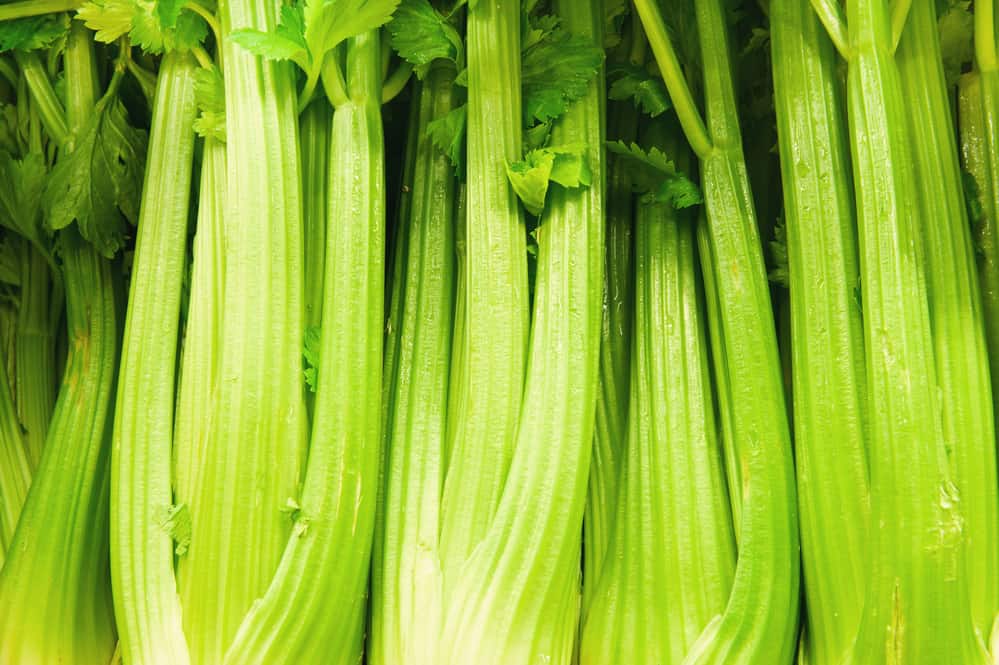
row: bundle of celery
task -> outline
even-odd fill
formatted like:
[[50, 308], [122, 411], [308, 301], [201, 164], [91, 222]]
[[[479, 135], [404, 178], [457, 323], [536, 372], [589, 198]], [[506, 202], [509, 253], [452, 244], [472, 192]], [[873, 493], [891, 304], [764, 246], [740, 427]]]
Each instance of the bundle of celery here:
[[987, 665], [999, 656], [999, 489], [993, 377], [999, 365], [999, 10], [984, 0], [0, 0], [0, 665], [241, 665], [245, 664], [436, 665]]

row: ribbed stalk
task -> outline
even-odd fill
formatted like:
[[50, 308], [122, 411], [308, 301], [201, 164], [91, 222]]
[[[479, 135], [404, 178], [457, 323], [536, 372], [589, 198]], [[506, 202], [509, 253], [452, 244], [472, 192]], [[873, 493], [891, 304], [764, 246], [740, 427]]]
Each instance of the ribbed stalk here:
[[111, 460], [111, 569], [122, 658], [145, 665], [190, 663], [182, 627], [180, 603], [174, 573], [174, 539], [169, 526], [174, 511], [171, 481], [175, 392], [180, 308], [194, 152], [195, 90], [196, 61], [191, 54], [171, 53], [164, 58], [159, 71], [122, 348]]
[[21, 254], [21, 292], [17, 318], [17, 333], [15, 345], [15, 402], [21, 423], [25, 431], [24, 440], [30, 466], [36, 468], [40, 458], [56, 397], [57, 379], [55, 374], [53, 304], [61, 304], [61, 293], [54, 292], [49, 263], [39, 250], [25, 242]]
[[[194, 493], [205, 457], [213, 411], [212, 400], [218, 385], [219, 370], [225, 347], [222, 335], [222, 304], [224, 300], [225, 270], [225, 240], [224, 217], [226, 201], [226, 145], [208, 137], [204, 142], [198, 203], [197, 228], [194, 239], [189, 306], [182, 345], [174, 437], [174, 504], [192, 506], [196, 499]], [[185, 573], [186, 556], [178, 561], [178, 575]]]
[[438, 543], [440, 520], [440, 501], [444, 478], [443, 453], [447, 419], [447, 399], [454, 306], [455, 266], [454, 234], [455, 178], [449, 159], [433, 145], [426, 131], [427, 123], [448, 113], [455, 105], [454, 66], [444, 61], [433, 64], [421, 85], [416, 102], [418, 116], [409, 129], [418, 139], [412, 177], [406, 181], [412, 194], [408, 220], [403, 222], [404, 252], [396, 255], [403, 267], [392, 299], [401, 301], [402, 309], [398, 327], [399, 344], [392, 385], [384, 435], [388, 452], [385, 481], [385, 497], [377, 530], [373, 572], [370, 664], [434, 664], [440, 632], [441, 583]]
[[[976, 71], [962, 76], [959, 99], [962, 154], [966, 170], [974, 177], [979, 189], [983, 218], [974, 230], [976, 254], [991, 373], [994, 381], [999, 380], [999, 62], [996, 58], [996, 35], [994, 21], [994, 0], [983, 0], [975, 5], [975, 23]], [[994, 412], [999, 406], [999, 391], [993, 390]]]
[[611, 544], [582, 636], [581, 664], [632, 663], [636, 665], [680, 664], [708, 621], [725, 609], [735, 568], [736, 550], [720, 449], [713, 413], [706, 333], [695, 252], [693, 220], [662, 204], [641, 204], [635, 222], [635, 313], [628, 434]]
[[193, 664], [218, 665], [252, 604], [265, 593], [276, 570], [293, 524], [283, 509], [298, 492], [308, 427], [301, 354], [304, 332], [302, 210], [295, 81], [290, 63], [266, 61], [242, 49], [227, 36], [240, 28], [274, 31], [281, 5], [270, 0], [229, 0], [219, 3], [226, 102], [227, 150], [225, 277], [222, 329], [224, 345], [211, 423], [192, 503], [193, 532], [187, 563], [181, 571], [181, 592], [185, 627]]
[[[569, 664], [574, 656], [580, 606], [579, 569], [582, 523], [593, 441], [599, 358], [605, 248], [604, 244], [603, 77], [598, 75], [583, 98], [574, 104], [553, 128], [552, 144], [584, 144], [593, 174], [593, 186], [581, 190], [552, 189], [537, 235], [539, 250], [527, 376], [514, 455], [498, 509], [486, 535], [446, 597], [447, 606], [439, 662], [449, 665], [472, 662], [481, 665], [521, 663]], [[567, 0], [554, 5], [569, 32], [599, 45], [603, 20], [599, 2]], [[474, 255], [469, 254], [469, 271], [478, 269]], [[486, 5], [480, 2], [471, 15]], [[470, 240], [476, 226], [469, 225]], [[469, 325], [476, 320], [469, 312]]]
[[959, 493], [966, 566], [962, 580], [970, 606], [974, 629], [985, 637], [990, 633], [999, 605], [999, 490], [997, 486], [995, 438], [990, 379], [982, 304], [966, 206], [948, 89], [943, 70], [935, 8], [930, 0], [915, 0], [898, 49], [898, 59], [916, 175], [930, 317], [945, 442], [952, 477]]
[[528, 328], [528, 288], [526, 254], [526, 235], [521, 207], [507, 179], [506, 164], [517, 161], [522, 154], [520, 56], [521, 8], [518, 2], [481, 2], [468, 9], [467, 28], [468, 80], [466, 267], [463, 290], [460, 294], [463, 332], [454, 357], [464, 366], [458, 371], [461, 381], [450, 384], [451, 402], [458, 410], [448, 434], [450, 457], [442, 504], [441, 552], [446, 594], [470, 555], [486, 533], [501, 496], [514, 445], [524, 384]]
[[32, 474], [24, 444], [22, 430], [16, 414], [7, 368], [6, 353], [0, 363], [0, 571], [3, 567], [6, 549], [12, 539], [19, 516], [30, 486]]
[[[585, 614], [601, 571], [616, 511], [619, 470], [627, 431], [633, 287], [633, 229], [634, 197], [627, 160], [610, 158], [608, 162], [606, 212], [606, 257], [600, 359], [600, 384], [597, 395], [594, 444], [584, 521], [583, 556], [583, 614]], [[629, 102], [610, 102], [609, 106], [608, 131], [612, 138], [630, 142], [635, 139], [638, 115], [634, 105]]]
[[707, 213], [705, 271], [710, 271], [717, 307], [708, 307], [714, 336], [722, 343], [713, 349], [720, 387], [728, 392], [721, 400], [723, 431], [728, 424], [730, 435], [724, 442], [735, 450], [727, 452], [729, 472], [738, 471], [737, 483], [730, 478], [729, 487], [741, 488], [741, 500], [735, 500], [739, 554], [730, 600], [723, 614], [708, 626], [687, 657], [687, 663], [784, 663], [792, 657], [797, 623], [799, 571], [797, 523], [792, 453], [769, 289], [743, 151], [730, 61], [724, 2], [716, 0], [694, 2], [703, 70], [706, 122], [702, 128], [696, 107], [689, 100], [689, 87], [676, 66], [676, 57], [655, 3], [650, 0], [636, 0], [637, 7], [689, 142], [701, 160], [701, 177]]
[[[111, 429], [109, 419], [115, 379], [118, 341], [114, 279], [111, 265], [71, 227], [60, 231], [57, 240], [66, 293], [68, 349], [65, 371], [41, 459], [8, 552], [8, 559], [0, 574], [0, 663], [101, 663], [109, 661], [115, 642], [108, 560], [108, 460]], [[64, 55], [68, 124], [76, 132], [94, 111], [97, 84], [92, 41], [86, 28], [80, 23], [72, 25]]]
[[794, 422], [800, 530], [806, 603], [806, 624], [801, 661], [810, 665], [841, 665], [852, 645], [860, 622], [868, 573], [870, 501], [866, 448], [868, 430], [866, 374], [861, 311], [855, 291], [859, 286], [857, 234], [844, 103], [834, 47], [807, 0], [772, 0], [770, 7], [771, 43], [784, 195], [790, 292]]
[[958, 492], [949, 478], [941, 418], [919, 218], [919, 196], [907, 119], [908, 110], [893, 52], [893, 42], [887, 2], [883, 0], [850, 0], [847, 4], [849, 35], [847, 95], [858, 219], [871, 428], [869, 453], [872, 497], [872, 527], [869, 533], [873, 561], [864, 612], [850, 662], [937, 663], [984, 662], [971, 628], [966, 595], [960, 598], [963, 539]]
[[368, 579], [381, 454], [381, 387], [384, 298], [385, 207], [384, 150], [381, 110], [380, 44], [377, 31], [348, 40], [346, 71], [349, 101], [335, 108], [331, 137], [330, 202], [324, 301], [337, 306], [324, 308], [318, 386], [307, 470], [294, 530], [270, 587], [244, 620], [224, 662], [233, 664], [290, 662], [356, 665], [362, 658]]
[[326, 99], [316, 99], [304, 110], [299, 119], [302, 167], [304, 242], [305, 316], [306, 327], [320, 326], [322, 319], [324, 260], [326, 248], [328, 193], [327, 188], [332, 110]]

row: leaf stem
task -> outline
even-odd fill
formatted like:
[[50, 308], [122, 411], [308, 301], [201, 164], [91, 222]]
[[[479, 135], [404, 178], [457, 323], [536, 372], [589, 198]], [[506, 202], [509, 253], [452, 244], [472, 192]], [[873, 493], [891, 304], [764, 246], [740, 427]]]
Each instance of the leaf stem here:
[[78, 8], [82, 4], [82, 0], [22, 0], [20, 1], [0, 6], [0, 21], [5, 21], [53, 13], [68, 11]]
[[15, 57], [24, 75], [28, 87], [35, 102], [43, 124], [56, 143], [61, 146], [69, 141], [70, 133], [66, 112], [56, 94], [42, 62], [37, 53], [29, 52], [15, 51]]
[[999, 56], [997, 56], [997, 49], [995, 29], [995, 11], [994, 0], [976, 0], [974, 11], [974, 41], [977, 66], [981, 72], [994, 71], [999, 68]]
[[848, 57], [849, 47], [848, 31], [844, 14], [841, 5], [833, 0], [811, 0], [811, 4], [837, 50], [844, 58]]
[[412, 75], [414, 67], [411, 63], [404, 61], [384, 81], [382, 90], [381, 103], [384, 104], [388, 103], [404, 90]]
[[912, 0], [896, 0], [891, 9], [891, 17], [890, 15], [892, 34], [892, 53], [896, 50], [902, 35], [912, 4]]
[[184, 5], [184, 9], [187, 9], [199, 15], [208, 25], [214, 34], [216, 42], [220, 44], [221, 26], [216, 16], [210, 11], [195, 0], [190, 0]]
[[685, 135], [695, 153], [702, 159], [709, 155], [713, 148], [712, 141], [708, 133], [703, 119], [691, 92], [668, 34], [659, 9], [654, 0], [635, 0], [634, 4], [639, 14], [647, 36]]

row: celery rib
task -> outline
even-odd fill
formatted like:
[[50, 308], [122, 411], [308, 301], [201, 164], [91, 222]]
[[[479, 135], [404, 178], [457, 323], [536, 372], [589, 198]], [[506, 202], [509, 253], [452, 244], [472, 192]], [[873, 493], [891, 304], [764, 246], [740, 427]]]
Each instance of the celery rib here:
[[249, 612], [226, 656], [225, 663], [322, 662], [355, 665], [362, 657], [368, 578], [381, 453], [381, 389], [385, 234], [384, 149], [380, 102], [379, 37], [375, 31], [348, 40], [347, 55], [348, 102], [334, 109], [330, 153], [337, 157], [329, 172], [330, 201], [328, 219], [324, 301], [323, 320], [318, 387], [308, 464], [296, 524], [270, 586]]
[[795, 442], [800, 529], [807, 618], [801, 660], [810, 665], [840, 665], [853, 644], [862, 614], [869, 552], [867, 541], [870, 513], [866, 441], [868, 434], [866, 375], [861, 314], [854, 290], [859, 284], [858, 250], [844, 102], [840, 89], [835, 50], [807, 0], [772, 0], [770, 17], [776, 107], [784, 189], [791, 306], [791, 332]]
[[982, 304], [961, 176], [948, 87], [943, 70], [935, 8], [930, 2], [914, 2], [897, 54], [914, 158], [931, 326], [945, 442], [951, 474], [959, 492], [966, 552], [962, 586], [970, 604], [975, 631], [988, 637], [999, 607], [999, 499], [997, 488], [995, 435], [992, 390]]
[[628, 433], [613, 534], [596, 595], [583, 628], [581, 659], [583, 665], [614, 663], [680, 664], [706, 624], [726, 607], [737, 555], [713, 412], [706, 331], [699, 294], [693, 222], [661, 204], [641, 204], [635, 222], [635, 313]]
[[[601, 330], [600, 371], [592, 460], [584, 521], [583, 556], [584, 567], [583, 610], [585, 614], [601, 570], [615, 515], [617, 487], [622, 453], [627, 430], [633, 297], [632, 271], [634, 194], [628, 164], [622, 159], [608, 159], [605, 279], [603, 288], [604, 312]], [[631, 143], [635, 138], [638, 114], [633, 104], [617, 102], [609, 106], [609, 132], [613, 131], [620, 139]]]
[[400, 232], [405, 249], [396, 255], [403, 267], [395, 285], [393, 309], [402, 307], [395, 333], [399, 338], [394, 376], [385, 378], [388, 385], [392, 385], [384, 435], [387, 448], [384, 503], [376, 537], [372, 595], [372, 640], [368, 662], [387, 665], [398, 663], [433, 663], [440, 633], [441, 583], [438, 546], [440, 498], [444, 475], [443, 456], [447, 417], [447, 396], [453, 325], [455, 270], [454, 233], [455, 182], [453, 165], [432, 143], [425, 129], [429, 122], [449, 112], [455, 104], [454, 65], [442, 62], [433, 64], [420, 87], [415, 121], [410, 126], [418, 141], [411, 178], [406, 181], [412, 194], [408, 218]]
[[207, 441], [192, 497], [193, 532], [188, 557], [179, 572], [185, 631], [194, 663], [219, 664], [250, 607], [267, 590], [292, 530], [292, 522], [282, 510], [298, 492], [308, 428], [301, 355], [304, 331], [303, 278], [303, 238], [295, 81], [290, 63], [266, 61], [243, 50], [227, 36], [240, 27], [274, 31], [278, 21], [279, 4], [266, 0], [230, 0], [220, 4], [227, 129], [226, 236], [225, 291], [222, 306], [222, 355]]
[[305, 321], [307, 326], [320, 326], [322, 319], [323, 279], [326, 244], [328, 195], [327, 187], [332, 110], [325, 99], [317, 99], [306, 108], [299, 119], [301, 143], [304, 206], [303, 210], [304, 238]]
[[[449, 664], [570, 663], [574, 655], [580, 602], [579, 577], [580, 539], [593, 436], [598, 377], [604, 258], [604, 196], [602, 76], [595, 78], [584, 97], [571, 106], [553, 129], [553, 143], [584, 144], [593, 174], [593, 186], [580, 190], [553, 189], [538, 233], [539, 254], [534, 296], [534, 313], [526, 383], [515, 448], [507, 480], [493, 523], [445, 599], [447, 603], [439, 662]], [[555, 3], [556, 11], [572, 34], [599, 43], [603, 18], [597, 2], [570, 0]], [[487, 5], [481, 2], [471, 11], [470, 20]], [[469, 270], [475, 270], [475, 258], [469, 253]]]
[[111, 461], [111, 570], [122, 655], [128, 662], [185, 664], [190, 662], [181, 622], [181, 610], [174, 572], [174, 540], [167, 523], [174, 510], [171, 481], [176, 357], [194, 152], [195, 90], [196, 61], [188, 54], [170, 53], [164, 58], [159, 72], [125, 328], [119, 373]]
[[[108, 560], [108, 460], [111, 429], [110, 420], [118, 353], [117, 286], [111, 261], [103, 258], [72, 226], [58, 232], [57, 242], [65, 287], [68, 351], [63, 378], [37, 472], [26, 500], [0, 578], [0, 663], [105, 663], [111, 659], [115, 638]], [[72, 25], [64, 54], [68, 124], [77, 131], [94, 111], [96, 91], [93, 42], [83, 24]]]
[[858, 222], [871, 430], [869, 450], [873, 524], [869, 533], [873, 561], [867, 583], [865, 607], [851, 656], [856, 662], [947, 663], [984, 662], [984, 653], [975, 642], [965, 598], [961, 599], [958, 569], [963, 563], [961, 516], [956, 489], [949, 479], [940, 410], [922, 242], [919, 233], [919, 200], [901, 79], [893, 54], [892, 27], [886, 0], [850, 0], [846, 6], [852, 49], [847, 64], [847, 98]]
[[11, 541], [31, 482], [32, 473], [18, 420], [10, 387], [6, 358], [0, 361], [0, 571], [3, 567], [6, 549]]
[[451, 401], [459, 410], [448, 433], [449, 461], [442, 502], [441, 551], [445, 590], [459, 577], [467, 559], [486, 533], [501, 496], [514, 446], [524, 385], [528, 328], [528, 289], [526, 251], [526, 234], [521, 207], [507, 179], [506, 164], [517, 161], [522, 153], [520, 56], [521, 10], [518, 2], [481, 2], [468, 9], [467, 24], [468, 73], [467, 180], [467, 226], [465, 234], [465, 273], [460, 294], [464, 330], [454, 358], [464, 366], [457, 370], [462, 381], [450, 384]]

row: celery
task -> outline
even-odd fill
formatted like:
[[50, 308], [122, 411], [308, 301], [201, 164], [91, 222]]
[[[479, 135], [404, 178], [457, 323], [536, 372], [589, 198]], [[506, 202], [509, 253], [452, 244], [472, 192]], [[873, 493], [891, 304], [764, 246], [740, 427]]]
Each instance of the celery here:
[[295, 527], [270, 586], [250, 610], [225, 658], [227, 663], [315, 662], [320, 660], [347, 665], [359, 662], [362, 652], [368, 576], [381, 451], [380, 414], [385, 247], [384, 164], [381, 112], [380, 47], [377, 30], [347, 40], [345, 87], [332, 97], [334, 108], [330, 153], [337, 158], [330, 171], [324, 301], [337, 306], [324, 307], [317, 394], [308, 463], [302, 493], [294, 513]]
[[580, 662], [584, 665], [611, 663], [681, 663], [705, 626], [725, 608], [732, 582], [736, 555], [728, 499], [713, 413], [706, 330], [699, 291], [693, 221], [688, 212], [678, 213], [665, 203], [641, 203], [635, 221], [635, 293], [628, 430], [614, 526], [604, 565], [584, 624]]
[[159, 72], [150, 139], [150, 144], [122, 349], [111, 458], [111, 569], [122, 655], [127, 662], [156, 663], [189, 663], [174, 572], [175, 540], [178, 523], [190, 527], [189, 516], [173, 504], [171, 480], [175, 382], [180, 305], [195, 138], [195, 76], [198, 65], [190, 54], [171, 53], [164, 58]]
[[943, 69], [935, 6], [928, 1], [916, 1], [913, 5], [898, 48], [897, 58], [906, 105], [916, 177], [930, 319], [946, 450], [951, 474], [959, 495], [966, 564], [961, 581], [970, 606], [974, 630], [987, 639], [999, 609], [999, 492], [997, 488], [995, 437], [990, 379], [983, 310], [959, 163], [948, 89]]
[[506, 163], [518, 160], [522, 152], [521, 9], [520, 2], [478, 2], [467, 10], [468, 85], [467, 200], [463, 288], [459, 293], [462, 335], [456, 336], [455, 355], [460, 381], [450, 382], [450, 402], [457, 410], [448, 433], [450, 451], [442, 503], [440, 548], [446, 604], [472, 553], [487, 532], [502, 493], [515, 443], [524, 384], [528, 333], [528, 282], [526, 264], [526, 237], [523, 214], [507, 178]]
[[714, 336], [723, 343], [713, 348], [716, 371], [731, 397], [721, 399], [722, 425], [729, 424], [733, 453], [741, 497], [735, 499], [739, 555], [727, 608], [707, 626], [687, 656], [686, 663], [726, 662], [733, 663], [787, 662], [792, 656], [797, 619], [799, 574], [797, 521], [790, 438], [784, 402], [781, 372], [766, 274], [743, 154], [733, 86], [723, 1], [705, 0], [695, 3], [707, 123], [701, 117], [656, 5], [652, 0], [637, 0], [636, 5], [689, 143], [699, 158], [708, 222], [703, 232], [705, 271], [711, 273], [709, 302], [716, 297], [717, 307], [708, 309]]
[[327, 224], [327, 174], [330, 162], [330, 140], [331, 108], [325, 99], [317, 99], [302, 112], [299, 122], [302, 158], [304, 246], [305, 322], [308, 327], [320, 326], [322, 319], [322, 286]]
[[869, 450], [872, 511], [870, 542], [872, 562], [866, 584], [865, 607], [851, 657], [859, 662], [886, 661], [905, 663], [948, 662], [984, 662], [985, 654], [974, 634], [961, 579], [964, 550], [958, 492], [949, 477], [933, 347], [920, 224], [921, 204], [903, 89], [894, 52], [910, 4], [897, 2], [890, 13], [886, 0], [849, 0], [846, 9], [847, 30], [834, 4], [812, 0], [817, 12], [847, 63], [847, 97], [860, 244], [860, 259], [871, 432]]
[[846, 121], [834, 47], [806, 0], [771, 0], [770, 17], [776, 107], [784, 190], [791, 311], [791, 342], [797, 478], [806, 615], [801, 661], [817, 665], [840, 665], [853, 644], [863, 609], [868, 566], [870, 505], [866, 445], [868, 434], [867, 398], [861, 310], [854, 290], [859, 287], [857, 238]]
[[[107, 466], [110, 436], [110, 412], [117, 357], [118, 330], [113, 265], [80, 235], [84, 231], [100, 234], [110, 231], [89, 225], [75, 224], [58, 232], [57, 245], [65, 285], [69, 347], [66, 368], [38, 469], [0, 575], [0, 663], [101, 663], [110, 660], [115, 640], [108, 566], [107, 525]], [[102, 117], [114, 102], [115, 82], [97, 103], [93, 45], [81, 23], [72, 27], [64, 55], [67, 86], [67, 125], [81, 138], [87, 125]], [[50, 222], [55, 214], [73, 214], [77, 222], [95, 222], [85, 208], [68, 208], [50, 209]], [[62, 181], [55, 179], [54, 205], [75, 205], [58, 191]], [[60, 158], [73, 165], [74, 150], [65, 147]], [[74, 149], [86, 150], [84, 140], [79, 140]], [[101, 219], [97, 223], [113, 226], [113, 220]]]
[[434, 147], [426, 129], [432, 120], [443, 116], [455, 106], [455, 64], [439, 59], [431, 64], [416, 96], [416, 116], [409, 128], [417, 143], [411, 175], [405, 180], [411, 195], [399, 233], [392, 310], [401, 309], [388, 335], [397, 339], [395, 362], [386, 361], [387, 376], [385, 384], [387, 461], [373, 567], [370, 663], [433, 663], [440, 632], [441, 594], [438, 542], [441, 491], [444, 477], [443, 456], [447, 419], [447, 399], [455, 293], [455, 257], [454, 238], [456, 190], [454, 170], [447, 157]]
[[6, 549], [12, 538], [31, 480], [31, 471], [20, 427], [16, 413], [8, 375], [7, 362], [0, 362], [0, 571], [3, 567]]
[[[537, 232], [539, 251], [527, 376], [512, 461], [496, 514], [483, 540], [467, 560], [455, 585], [446, 579], [445, 596], [446, 610], [439, 662], [453, 664], [471, 662], [483, 665], [510, 663], [571, 663], [574, 654], [580, 602], [579, 579], [580, 539], [593, 436], [598, 379], [604, 257], [604, 170], [600, 147], [603, 139], [602, 76], [590, 81], [585, 94], [553, 125], [552, 144], [582, 144], [591, 169], [593, 186], [583, 189], [553, 189]], [[592, 44], [600, 44], [603, 19], [599, 2], [568, 0], [553, 5], [570, 33]], [[469, 58], [473, 68], [479, 31], [487, 28], [488, 5], [480, 1], [469, 12]], [[475, 232], [474, 194], [470, 190], [468, 270], [478, 270], [472, 237]], [[489, 91], [499, 78], [494, 70], [491, 82], [478, 78], [487, 72], [469, 76], [470, 103], [475, 98], [477, 85]], [[469, 164], [476, 158], [474, 104], [470, 107]], [[471, 307], [467, 310], [469, 326], [477, 320]], [[470, 274], [468, 289], [475, 288]]]
[[223, 348], [208, 434], [191, 494], [192, 534], [187, 559], [179, 572], [184, 626], [193, 663], [220, 663], [247, 612], [269, 586], [293, 525], [282, 509], [298, 487], [308, 433], [300, 352], [304, 330], [301, 195], [296, 103], [290, 64], [266, 62], [242, 49], [231, 36], [238, 29], [275, 27], [279, 6], [267, 0], [232, 0], [220, 4], [221, 46], [226, 101], [227, 145], [225, 288], [221, 306]]

